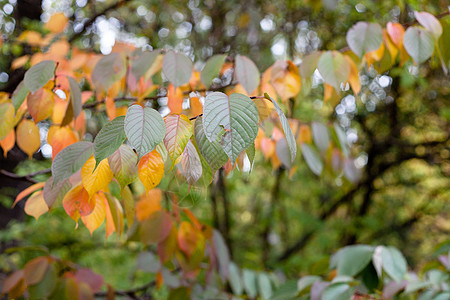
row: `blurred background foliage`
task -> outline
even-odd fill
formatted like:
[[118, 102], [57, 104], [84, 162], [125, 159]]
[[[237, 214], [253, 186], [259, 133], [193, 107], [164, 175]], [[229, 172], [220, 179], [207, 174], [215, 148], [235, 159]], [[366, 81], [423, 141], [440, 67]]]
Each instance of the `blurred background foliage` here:
[[[188, 185], [165, 178], [161, 186], [178, 193], [180, 206], [188, 207], [203, 221], [219, 228], [228, 243], [234, 261], [240, 266], [260, 270], [280, 270], [288, 277], [320, 273], [328, 268], [327, 257], [340, 247], [356, 243], [394, 245], [404, 253], [410, 266], [418, 270], [431, 258], [433, 249], [448, 239], [450, 231], [450, 144], [448, 140], [450, 129], [450, 82], [441, 69], [429, 67], [439, 65], [435, 60], [429, 64], [395, 67], [382, 75], [372, 68], [361, 74], [362, 92], [357, 97], [347, 94], [333, 102], [323, 102], [323, 87], [317, 82], [302, 82], [302, 91], [295, 101], [291, 117], [303, 122], [320, 121], [330, 125], [337, 122], [343, 127], [352, 150], [358, 180], [352, 182], [342, 175], [336, 176], [326, 171], [319, 177], [312, 173], [299, 154], [296, 160], [297, 169], [290, 173], [283, 169], [276, 169], [258, 152], [252, 172], [246, 175], [236, 171], [225, 178], [221, 176], [207, 191], [194, 189], [187, 193]], [[147, 49], [173, 48], [190, 56], [199, 70], [207, 58], [216, 53], [242, 54], [249, 56], [262, 71], [279, 59], [290, 59], [298, 65], [307, 54], [320, 49], [341, 49], [346, 45], [345, 36], [349, 28], [359, 20], [376, 22], [384, 26], [389, 20], [407, 24], [413, 21], [413, 10], [426, 11], [436, 15], [448, 12], [447, 0], [420, 1], [386, 0], [380, 1], [364, 0], [208, 1], [108, 1], [0, 0], [1, 55], [0, 60], [0, 89], [11, 93], [22, 77], [25, 69], [10, 70], [14, 58], [40, 50], [20, 42], [20, 34], [26, 30], [46, 31], [42, 25], [54, 12], [64, 12], [72, 24], [66, 33], [70, 41], [81, 48], [108, 54], [116, 43], [128, 43]], [[23, 214], [23, 206], [10, 210], [15, 195], [29, 184], [0, 178], [0, 249], [3, 254], [8, 247], [31, 247], [9, 255], [0, 256], [2, 272], [9, 272], [12, 263], [22, 264], [43, 251], [32, 247], [43, 247], [52, 254], [90, 268], [102, 274], [107, 282], [119, 289], [146, 282], [148, 274], [135, 273], [136, 258], [141, 246], [120, 240], [115, 235], [106, 240], [100, 229], [92, 237], [83, 225], [75, 231], [73, 223], [61, 208], [43, 216], [37, 221]], [[0, 165], [20, 175], [49, 167], [48, 160], [30, 161], [16, 147]], [[440, 19], [444, 27], [450, 27], [449, 16]], [[95, 125], [103, 122], [94, 115], [88, 121]], [[450, 43], [447, 28], [443, 43]], [[93, 125], [92, 132], [102, 127]]]

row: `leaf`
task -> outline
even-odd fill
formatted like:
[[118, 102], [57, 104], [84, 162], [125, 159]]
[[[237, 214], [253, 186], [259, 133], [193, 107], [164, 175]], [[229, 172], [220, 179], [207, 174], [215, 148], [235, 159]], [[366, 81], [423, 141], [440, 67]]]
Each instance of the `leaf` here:
[[44, 28], [49, 31], [53, 33], [58, 33], [62, 32], [65, 28], [69, 20], [68, 19], [62, 12], [60, 13], [56, 13], [51, 15], [49, 20], [45, 23]]
[[183, 110], [183, 106], [182, 108], [183, 103], [183, 99], [184, 97], [183, 92], [180, 87], [175, 88], [174, 84], [169, 84], [167, 91], [168, 104], [167, 105], [170, 110], [171, 114], [180, 114]]
[[159, 258], [162, 263], [166, 262], [172, 258], [177, 248], [177, 236], [178, 238], [177, 230], [176, 226], [172, 226], [171, 230], [167, 238], [163, 240], [163, 241], [159, 243], [157, 249]]
[[427, 12], [420, 12], [414, 11], [414, 15], [417, 21], [430, 32], [431, 32], [436, 40], [437, 41], [443, 33], [443, 29], [441, 24], [437, 18], [433, 15]]
[[[235, 93], [228, 96], [219, 92], [215, 92], [207, 95], [205, 102], [203, 119], [204, 131], [207, 138], [211, 143], [220, 138], [220, 144], [233, 163], [240, 153], [249, 147], [254, 141], [257, 135], [259, 118], [256, 106], [250, 98], [242, 94]], [[223, 129], [225, 132], [222, 136]]]
[[26, 87], [24, 81], [21, 81], [14, 91], [12, 95], [11, 101], [15, 109], [16, 112], [25, 100], [29, 92], [28, 88]]
[[47, 257], [41, 256], [27, 262], [27, 263], [24, 268], [24, 280], [27, 285], [32, 285], [37, 283], [41, 281], [43, 278], [49, 266], [49, 261]]
[[53, 78], [56, 65], [54, 61], [50, 60], [45, 60], [47, 61], [42, 61], [37, 64], [33, 66], [25, 73], [24, 78], [24, 83], [27, 89], [32, 93], [36, 92], [36, 91], [44, 86], [49, 80]]
[[283, 130], [285, 134], [286, 140], [289, 147], [290, 153], [290, 157], [292, 163], [295, 159], [297, 151], [297, 147], [293, 133], [288, 121], [284, 113], [278, 103], [266, 93], [265, 92], [264, 97], [268, 99], [273, 103], [280, 120]]
[[195, 133], [195, 140], [201, 154], [211, 168], [213, 173], [214, 173], [228, 161], [228, 157], [217, 141], [210, 142], [207, 138], [204, 132], [203, 123], [203, 117], [198, 117], [195, 122], [195, 125], [194, 129]]
[[146, 196], [144, 193], [136, 204], [136, 216], [137, 220], [141, 222], [146, 219], [148, 219], [153, 212], [157, 211], [162, 209], [161, 203], [162, 197], [162, 191], [159, 189], [151, 189]]
[[285, 101], [296, 96], [300, 91], [301, 85], [301, 81], [299, 73], [297, 66], [290, 61], [284, 61], [280, 60], [276, 61], [272, 67], [271, 75], [271, 79], [270, 81], [280, 98]]
[[92, 291], [93, 292], [99, 292], [103, 286], [104, 280], [102, 276], [96, 273], [91, 270], [86, 268], [81, 268], [83, 269], [78, 269], [76, 272], [75, 277], [78, 282], [83, 282], [87, 284], [88, 284]]
[[320, 158], [319, 155], [316, 150], [315, 150], [309, 145], [305, 143], [302, 143], [301, 148], [303, 156], [306, 162], [306, 163], [312, 172], [318, 176], [322, 173], [323, 169], [323, 163]]
[[327, 51], [322, 54], [318, 62], [318, 69], [325, 82], [333, 86], [336, 90], [340, 90], [340, 84], [346, 82], [350, 74], [350, 65], [342, 54], [336, 51]]
[[82, 104], [81, 91], [80, 87], [77, 81], [73, 78], [69, 76], [67, 76], [70, 88], [70, 100], [73, 110], [73, 114], [75, 118], [78, 117], [81, 112], [82, 108]]
[[173, 84], [175, 88], [188, 83], [191, 77], [193, 66], [191, 59], [185, 55], [171, 50], [169, 50], [164, 56], [162, 68], [163, 73], [172, 84]]
[[30, 196], [26, 202], [24, 209], [25, 213], [29, 215], [34, 217], [36, 220], [42, 215], [46, 213], [49, 209], [43, 197], [43, 191], [39, 191], [34, 193]]
[[126, 116], [125, 115], [124, 127], [126, 135], [130, 143], [136, 150], [139, 160], [145, 155], [153, 150], [164, 138], [166, 130], [164, 121], [159, 113], [155, 110], [147, 107], [143, 108], [139, 105], [131, 105], [128, 109]]
[[52, 173], [54, 180], [54, 185], [68, 178], [82, 168], [82, 167], [91, 156], [92, 152], [93, 144], [89, 142], [82, 141], [71, 145], [65, 148], [58, 153], [53, 161], [52, 167]]
[[147, 193], [159, 184], [164, 174], [164, 162], [160, 154], [155, 150], [145, 155], [139, 162], [138, 169], [139, 177], [145, 188]]
[[422, 63], [429, 59], [433, 53], [434, 49], [434, 38], [432, 34], [426, 30], [415, 26], [411, 26], [405, 32], [403, 41], [404, 47], [408, 54], [412, 57], [414, 61], [418, 64]]
[[71, 189], [65, 196], [63, 199], [63, 206], [67, 214], [77, 223], [80, 217], [89, 215], [94, 209], [96, 204], [94, 200], [90, 198], [88, 193], [82, 185], [80, 184]]
[[178, 159], [183, 152], [193, 132], [193, 126], [191, 122], [187, 116], [183, 115], [169, 115], [164, 119], [166, 130], [164, 140], [164, 144], [168, 152], [169, 157], [174, 165], [176, 164]]
[[7, 153], [14, 147], [15, 143], [15, 132], [13, 128], [9, 133], [8, 135], [1, 140], [0, 141], [0, 146], [1, 146], [3, 150], [3, 154], [5, 158], [7, 157]]
[[52, 175], [45, 183], [43, 190], [43, 196], [46, 203], [49, 208], [52, 208], [55, 203], [60, 202], [62, 203], [63, 198], [72, 187], [71, 183], [70, 183], [69, 179], [63, 180], [56, 184], [53, 184], [54, 182]]
[[222, 54], [218, 54], [220, 55], [215, 55], [211, 57], [207, 60], [205, 65], [202, 70], [200, 76], [201, 81], [206, 88], [210, 87], [214, 79], [219, 76], [220, 71], [224, 63], [227, 56], [228, 55]]
[[160, 50], [155, 50], [153, 51], [145, 51], [141, 52], [139, 56], [135, 59], [132, 61], [131, 70], [132, 73], [135, 77], [137, 81], [147, 73], [155, 62], [156, 59], [160, 53]]
[[309, 276], [305, 276], [299, 279], [297, 283], [297, 288], [298, 292], [300, 292], [302, 291], [313, 284], [321, 279], [319, 276], [315, 276], [307, 275]]
[[0, 140], [3, 140], [10, 132], [14, 127], [14, 112], [15, 114], [14, 108], [12, 104], [8, 102], [2, 102], [4, 103], [0, 103], [0, 121], [1, 119], [0, 126]]
[[319, 59], [322, 54], [323, 53], [319, 51], [315, 51], [310, 54], [305, 56], [302, 61], [299, 68], [299, 72], [302, 78], [306, 78], [311, 77], [317, 68], [317, 64]]
[[288, 148], [287, 140], [284, 138], [280, 138], [276, 143], [275, 148], [275, 152], [277, 157], [285, 168], [290, 169], [292, 166], [289, 147]]
[[36, 123], [46, 119], [52, 115], [55, 102], [54, 96], [53, 92], [45, 88], [40, 88], [35, 92], [28, 95], [27, 102], [28, 110], [34, 121]]
[[82, 221], [85, 225], [91, 234], [92, 235], [94, 231], [100, 227], [105, 220], [106, 216], [106, 211], [105, 202], [107, 201], [106, 198], [103, 193], [95, 193], [89, 201], [93, 202], [94, 203], [94, 207], [93, 211], [89, 214], [81, 217]]
[[45, 182], [39, 182], [30, 186], [22, 191], [17, 195], [15, 200], [12, 206], [13, 207], [20, 201], [32, 193], [44, 187]]
[[402, 49], [405, 30], [401, 24], [397, 23], [388, 22], [386, 27], [388, 34], [392, 41], [396, 46], [399, 50]]
[[348, 148], [350, 147], [348, 142], [346, 134], [343, 130], [338, 123], [334, 123], [334, 130], [336, 134], [339, 144], [340, 147], [345, 157], [348, 157], [350, 149]]
[[333, 256], [330, 266], [336, 262], [337, 274], [340, 275], [354, 276], [358, 274], [368, 265], [372, 258], [374, 252], [374, 248], [370, 246], [364, 245], [351, 245], [353, 246], [348, 246], [341, 249]]
[[198, 181], [202, 174], [202, 166], [199, 155], [198, 156], [197, 150], [192, 142], [189, 140], [186, 146], [182, 155], [181, 162], [183, 173], [189, 185], [193, 185]]
[[35, 124], [35, 123], [30, 120], [23, 119], [19, 124], [16, 130], [16, 137], [17, 145], [31, 158], [33, 154], [38, 150], [41, 144], [40, 140], [39, 129]]
[[362, 57], [364, 53], [370, 52], [376, 50], [381, 46], [382, 42], [382, 29], [380, 25], [376, 23], [358, 22], [347, 32], [346, 39], [348, 44], [350, 48], [357, 56]]
[[319, 122], [312, 122], [311, 127], [313, 140], [318, 149], [323, 153], [324, 152], [328, 149], [330, 142], [330, 138], [328, 128], [323, 124]]
[[345, 57], [349, 64], [350, 68], [350, 73], [348, 78], [348, 82], [349, 82], [352, 89], [355, 95], [359, 94], [359, 93], [361, 90], [361, 84], [359, 76], [359, 71], [355, 63], [350, 57], [346, 55]]
[[249, 95], [259, 86], [260, 80], [260, 74], [258, 69], [254, 62], [247, 57], [238, 54], [235, 58], [235, 75], [234, 73], [235, 78], [244, 88]]
[[346, 300], [351, 299], [354, 293], [356, 287], [351, 287], [349, 284], [345, 283], [335, 283], [337, 284], [332, 284], [325, 288], [325, 289], [322, 294], [321, 300]]
[[262, 273], [259, 273], [257, 278], [258, 286], [259, 293], [263, 300], [264, 299], [265, 300], [270, 298], [272, 294], [272, 287], [269, 278], [266, 273], [260, 272]]
[[220, 232], [214, 229], [213, 231], [213, 235], [212, 239], [214, 247], [214, 249], [218, 262], [219, 268], [219, 272], [221, 276], [223, 282], [225, 282], [225, 279], [229, 277], [230, 261], [230, 257], [228, 248]]
[[192, 224], [186, 221], [182, 221], [180, 225], [178, 231], [178, 244], [180, 249], [189, 257], [191, 257], [194, 253], [197, 247], [197, 245], [199, 238], [198, 234], [196, 230]]
[[91, 79], [96, 89], [102, 91], [106, 91], [116, 82], [126, 75], [126, 65], [124, 57], [119, 53], [116, 52], [102, 57], [96, 64], [93, 70], [91, 75]]
[[254, 272], [254, 271], [247, 269], [243, 269], [243, 280], [244, 288], [248, 297], [251, 298], [255, 298], [257, 294], [256, 283], [256, 276]]
[[2, 294], [4, 294], [8, 293], [10, 298], [15, 299], [13, 298], [18, 298], [22, 295], [25, 290], [26, 287], [24, 283], [24, 270], [22, 269], [14, 272], [8, 276], [5, 280], [3, 284], [2, 290]]
[[110, 168], [114, 174], [122, 189], [129, 184], [135, 181], [138, 176], [137, 160], [137, 156], [133, 151], [128, 145], [122, 144], [115, 152], [108, 157], [108, 161]]
[[139, 253], [137, 260], [137, 269], [144, 271], [144, 272], [155, 273], [159, 272], [161, 268], [161, 264], [159, 260], [153, 253], [148, 251], [144, 251], [144, 252]]
[[77, 142], [78, 138], [76, 134], [68, 127], [62, 127], [54, 125], [55, 126], [51, 126], [48, 132], [47, 139], [48, 143], [52, 146], [52, 159], [54, 159], [59, 152], [63, 149]]
[[229, 283], [234, 294], [237, 295], [241, 295], [243, 291], [242, 276], [240, 271], [238, 267], [234, 262], [230, 262], [229, 265], [229, 275], [228, 280], [229, 278]]
[[34, 285], [29, 285], [28, 288], [29, 295], [29, 299], [32, 300], [37, 299], [35, 300], [45, 299], [52, 294], [53, 290], [56, 286], [57, 278], [57, 276], [55, 268], [53, 264], [50, 264], [45, 273], [44, 276], [40, 282]]
[[121, 206], [119, 201], [108, 193], [105, 193], [106, 198], [107, 202], [105, 203], [106, 211], [106, 235], [107, 239], [111, 233], [115, 231], [119, 235], [123, 234], [124, 226], [124, 221], [123, 210]]
[[160, 210], [151, 214], [151, 216], [140, 224], [140, 228], [139, 232], [141, 240], [144, 244], [151, 244], [158, 243], [166, 239], [171, 231], [173, 225], [172, 220], [169, 214], [162, 210]]
[[401, 282], [405, 275], [407, 271], [407, 263], [405, 259], [399, 250], [393, 247], [384, 247], [383, 245], [381, 252], [382, 265], [385, 272], [393, 279], [398, 282]]
[[96, 162], [96, 166], [103, 160], [111, 155], [122, 145], [126, 138], [124, 127], [124, 123], [125, 117], [120, 115], [105, 125], [100, 131], [97, 135], [94, 140], [93, 150]]
[[108, 185], [111, 181], [113, 177], [113, 174], [109, 166], [107, 159], [103, 159], [97, 166], [95, 160], [95, 159], [92, 155], [82, 167], [81, 172], [82, 182], [84, 187], [89, 194], [91, 198], [97, 191], [106, 189]]

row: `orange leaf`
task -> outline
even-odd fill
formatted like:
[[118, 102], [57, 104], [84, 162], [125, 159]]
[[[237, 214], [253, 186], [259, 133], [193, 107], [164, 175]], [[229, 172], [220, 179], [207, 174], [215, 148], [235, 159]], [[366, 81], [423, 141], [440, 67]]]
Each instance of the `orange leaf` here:
[[345, 57], [349, 63], [350, 67], [350, 74], [348, 80], [352, 88], [355, 95], [356, 95], [360, 92], [361, 88], [361, 85], [359, 77], [359, 72], [357, 67], [353, 60], [348, 56], [346, 54]]
[[277, 93], [283, 101], [296, 96], [300, 91], [301, 86], [301, 82], [299, 72], [297, 67], [290, 61], [278, 61], [274, 63], [273, 68], [271, 74], [271, 82]]
[[267, 161], [275, 152], [275, 142], [270, 139], [271, 138], [263, 137], [261, 140], [260, 145], [261, 149], [266, 160]]
[[48, 143], [52, 146], [52, 161], [56, 155], [63, 149], [68, 146], [74, 143], [78, 142], [78, 139], [74, 132], [69, 128], [67, 127], [52, 126], [49, 130], [47, 138]]
[[40, 146], [40, 139], [39, 130], [35, 123], [29, 120], [22, 120], [18, 126], [16, 132], [17, 145], [31, 158], [32, 154], [38, 150]]
[[151, 214], [149, 218], [141, 222], [139, 234], [140, 234], [141, 241], [145, 244], [159, 243], [167, 238], [171, 231], [173, 224], [171, 216], [163, 210], [158, 210]]
[[157, 250], [159, 258], [160, 258], [161, 262], [166, 262], [172, 257], [176, 250], [177, 246], [177, 230], [176, 226], [172, 226], [171, 230], [168, 236], [168, 237], [158, 244]]
[[109, 119], [112, 120], [117, 117], [116, 112], [116, 108], [114, 100], [112, 97], [108, 97], [108, 95], [105, 99], [105, 102], [106, 112]]
[[30, 194], [44, 187], [45, 183], [46, 182], [38, 182], [40, 183], [36, 183], [25, 189], [17, 195], [15, 201], [12, 206], [13, 207], [21, 200]]
[[182, 110], [183, 110], [182, 106], [183, 102], [183, 94], [182, 90], [178, 87], [179, 88], [176, 88], [171, 84], [170, 83], [167, 92], [168, 102], [168, 106], [172, 114], [181, 114]]
[[184, 221], [180, 224], [178, 232], [178, 244], [181, 250], [189, 257], [193, 254], [197, 247], [198, 237], [197, 231], [196, 230], [191, 223]]
[[36, 220], [42, 215], [47, 212], [48, 212], [49, 209], [43, 197], [43, 191], [39, 191], [34, 193], [30, 196], [26, 202], [24, 209], [25, 213], [29, 215], [34, 217]]
[[203, 113], [203, 107], [198, 97], [191, 97], [190, 100], [190, 109], [192, 117], [195, 117]]
[[5, 156], [6, 158], [8, 151], [9, 151], [14, 147], [15, 143], [15, 132], [13, 128], [8, 135], [3, 139], [0, 141], [0, 145], [3, 149], [4, 158]]
[[36, 124], [41, 121], [44, 120], [52, 115], [54, 103], [55, 103], [54, 96], [53, 92], [45, 88], [41, 88], [34, 93], [30, 93], [27, 98], [27, 104], [29, 112]]
[[86, 191], [82, 185], [77, 185], [71, 190], [66, 194], [63, 200], [63, 206], [66, 212], [76, 223], [80, 217], [89, 215], [93, 211], [95, 207], [95, 201], [90, 201], [88, 192]]
[[49, 266], [49, 259], [46, 257], [42, 256], [34, 259], [30, 261], [25, 265], [24, 270], [24, 280], [27, 285], [32, 285], [37, 283], [41, 281], [43, 278]]
[[92, 200], [95, 204], [95, 208], [94, 209], [89, 215], [81, 217], [82, 221], [88, 229], [92, 235], [95, 230], [104, 222], [106, 215], [106, 210], [105, 205], [106, 199], [103, 193], [97, 193], [92, 197], [91, 202]]
[[53, 33], [58, 33], [62, 32], [65, 28], [68, 22], [68, 18], [62, 13], [55, 13], [50, 17], [49, 21], [45, 24], [44, 28], [48, 30]]
[[299, 129], [299, 135], [297, 141], [300, 143], [311, 143], [312, 141], [312, 136], [310, 127], [307, 125], [301, 125]]
[[82, 167], [81, 172], [82, 182], [84, 187], [91, 197], [98, 191], [106, 188], [111, 181], [113, 177], [113, 173], [111, 170], [107, 159], [103, 159], [95, 169], [96, 164], [94, 156], [91, 156]]
[[55, 101], [52, 116], [51, 118], [54, 124], [61, 124], [63, 120], [69, 101], [61, 99], [60, 97], [56, 96], [54, 97]]
[[405, 31], [402, 25], [398, 23], [387, 22], [387, 31], [389, 35], [389, 36], [398, 49], [402, 49], [403, 47], [403, 38]]
[[142, 221], [148, 218], [152, 213], [156, 211], [161, 210], [162, 206], [161, 205], [162, 193], [160, 189], [153, 189], [149, 191], [147, 195], [142, 195], [140, 200], [136, 203], [136, 216], [138, 220], [138, 221]]
[[147, 193], [159, 184], [164, 174], [164, 162], [160, 154], [155, 150], [143, 156], [139, 162], [138, 171], [139, 177], [145, 188]]

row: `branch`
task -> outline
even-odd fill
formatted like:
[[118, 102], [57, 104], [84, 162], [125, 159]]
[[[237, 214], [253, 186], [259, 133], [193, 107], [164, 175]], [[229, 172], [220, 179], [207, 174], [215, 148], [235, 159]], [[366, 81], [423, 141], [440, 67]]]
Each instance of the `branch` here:
[[46, 174], [51, 172], [51, 171], [50, 167], [49, 169], [45, 169], [31, 173], [24, 175], [18, 175], [14, 173], [2, 169], [1, 168], [0, 173], [10, 178], [17, 179], [24, 179], [32, 183], [36, 183], [39, 181], [34, 180], [32, 177], [43, 174]]
[[[137, 294], [137, 293], [146, 291], [148, 289], [156, 285], [156, 281], [152, 281], [144, 285], [133, 289], [126, 290], [120, 291], [122, 290], [115, 290], [112, 292], [116, 295], [120, 296], [129, 297], [133, 299], [141, 299], [135, 295]], [[95, 293], [94, 297], [108, 297], [110, 293], [108, 291], [106, 292], [101, 292]], [[151, 299], [153, 298], [149, 295], [144, 299]]]

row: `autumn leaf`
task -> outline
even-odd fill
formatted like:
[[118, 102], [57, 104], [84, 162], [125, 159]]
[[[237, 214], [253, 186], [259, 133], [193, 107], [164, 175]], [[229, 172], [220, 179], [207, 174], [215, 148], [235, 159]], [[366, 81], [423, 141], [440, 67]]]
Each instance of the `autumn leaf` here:
[[43, 191], [39, 191], [34, 193], [30, 196], [26, 202], [24, 209], [25, 213], [29, 215], [34, 217], [37, 220], [41, 215], [46, 213], [49, 209], [43, 197]]
[[35, 124], [35, 123], [30, 120], [23, 119], [19, 124], [16, 131], [16, 135], [17, 145], [31, 158], [34, 153], [38, 150], [41, 144], [40, 140], [39, 129]]
[[162, 206], [161, 207], [162, 193], [160, 189], [153, 189], [148, 192], [148, 194], [143, 194], [140, 199], [136, 204], [136, 216], [138, 220], [140, 222], [150, 217], [151, 214], [156, 211], [161, 210]]
[[162, 178], [164, 174], [164, 163], [162, 158], [160, 154], [155, 150], [143, 156], [141, 160], [139, 161], [138, 170], [139, 177], [145, 188], [147, 193], [152, 189], [158, 185]]
[[169, 84], [169, 86], [167, 92], [168, 102], [168, 106], [172, 114], [180, 114], [183, 110], [182, 106], [183, 102], [183, 93], [180, 87], [175, 88], [173, 84]]
[[91, 199], [90, 198], [88, 193], [82, 185], [77, 185], [71, 190], [66, 194], [63, 200], [63, 206], [67, 214], [77, 223], [80, 217], [89, 215], [95, 208], [96, 202]]
[[88, 229], [92, 235], [95, 230], [104, 222], [106, 215], [106, 210], [105, 206], [106, 198], [103, 193], [99, 192], [96, 192], [92, 197], [90, 201], [94, 202], [95, 206], [93, 210], [90, 214], [81, 217], [82, 221]]
[[6, 157], [8, 152], [9, 151], [14, 147], [15, 143], [15, 133], [14, 129], [12, 130], [11, 130], [9, 134], [1, 140], [0, 141], [0, 145], [2, 148], [4, 157]]
[[105, 189], [111, 181], [113, 177], [113, 174], [109, 166], [107, 159], [103, 159], [96, 168], [96, 164], [94, 156], [91, 156], [86, 162], [81, 169], [81, 173], [82, 181], [84, 187], [88, 193], [91, 198], [97, 191]]

